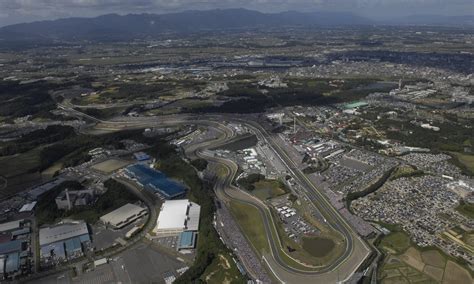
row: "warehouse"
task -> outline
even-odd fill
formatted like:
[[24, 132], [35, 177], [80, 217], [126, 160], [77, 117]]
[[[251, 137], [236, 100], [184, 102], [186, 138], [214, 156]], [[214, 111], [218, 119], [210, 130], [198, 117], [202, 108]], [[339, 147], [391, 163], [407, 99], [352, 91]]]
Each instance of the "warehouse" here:
[[200, 206], [186, 199], [181, 200], [169, 200], [164, 202], [162, 206], [158, 217], [157, 224], [154, 231], [159, 236], [176, 236], [187, 231], [197, 231], [199, 228]]
[[120, 229], [133, 222], [143, 216], [147, 215], [147, 209], [133, 204], [129, 203], [99, 218], [105, 224], [115, 229]]
[[166, 175], [147, 166], [142, 164], [136, 164], [131, 166], [130, 166], [125, 169], [125, 175], [129, 178], [134, 180], [141, 186], [150, 191], [159, 195], [165, 199], [172, 199], [184, 196], [186, 189], [184, 185], [173, 180], [167, 177]]
[[39, 234], [40, 253], [41, 265], [43, 266], [50, 266], [79, 257], [83, 256], [84, 252], [89, 249], [91, 242], [88, 228], [86, 223], [82, 221], [71, 223], [64, 223], [40, 229]]

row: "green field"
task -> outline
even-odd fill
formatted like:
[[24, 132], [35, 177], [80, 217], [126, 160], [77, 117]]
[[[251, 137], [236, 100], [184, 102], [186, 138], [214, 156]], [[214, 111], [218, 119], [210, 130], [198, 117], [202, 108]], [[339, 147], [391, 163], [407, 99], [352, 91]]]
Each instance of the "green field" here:
[[0, 159], [0, 176], [2, 177], [0, 180], [0, 196], [9, 196], [43, 181], [42, 177], [36, 170], [40, 164], [40, 159], [39, 157], [41, 149], [39, 147], [24, 153], [12, 156], [2, 157]]
[[391, 180], [395, 180], [404, 177], [415, 177], [424, 175], [423, 171], [415, 169], [414, 167], [407, 165], [405, 166], [400, 166], [395, 169], [389, 179]]
[[218, 255], [214, 260], [206, 269], [200, 279], [204, 283], [213, 283], [217, 284], [224, 283], [235, 284], [242, 283], [246, 283], [246, 281], [241, 274], [232, 258], [230, 254], [227, 253]]
[[280, 196], [288, 192], [286, 188], [282, 183], [277, 180], [269, 180], [267, 179], [254, 183], [255, 188], [252, 192], [252, 194], [262, 200], [265, 200]]
[[474, 175], [474, 155], [470, 154], [461, 153], [457, 152], [450, 152], [456, 159], [457, 161], [456, 160], [455, 164], [460, 164], [460, 166], [466, 170], [472, 175]]
[[302, 248], [310, 254], [315, 257], [324, 257], [334, 250], [335, 244], [332, 240], [326, 238], [316, 237], [307, 237], [303, 238], [303, 243]]
[[397, 254], [403, 253], [411, 245], [410, 238], [403, 232], [394, 232], [383, 238], [380, 244], [383, 247], [393, 251]]
[[474, 219], [474, 206], [473, 204], [469, 204], [462, 201], [461, 201], [460, 205], [457, 207], [456, 208], [457, 211], [462, 214], [469, 218]]
[[467, 283], [472, 283], [473, 279], [470, 272], [464, 267], [459, 264], [452, 258], [448, 256], [436, 248], [419, 248], [411, 244], [407, 235], [401, 231], [396, 231], [383, 237], [379, 245], [378, 245], [386, 254], [383, 264], [380, 266], [378, 276], [381, 283]]
[[240, 202], [232, 201], [230, 204], [231, 211], [242, 230], [256, 250], [261, 254], [265, 253], [270, 251], [262, 218], [258, 209], [250, 205], [245, 204]]

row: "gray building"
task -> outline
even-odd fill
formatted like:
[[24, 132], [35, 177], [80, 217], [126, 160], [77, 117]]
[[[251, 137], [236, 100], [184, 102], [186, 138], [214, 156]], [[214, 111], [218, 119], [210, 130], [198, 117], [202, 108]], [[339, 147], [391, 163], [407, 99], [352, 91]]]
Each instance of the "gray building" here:
[[55, 201], [58, 209], [65, 210], [70, 210], [78, 206], [84, 206], [92, 204], [95, 200], [95, 195], [92, 189], [73, 191], [66, 189], [56, 197]]
[[91, 241], [87, 224], [83, 221], [79, 221], [77, 222], [60, 224], [40, 229], [39, 233], [40, 255], [40, 262], [43, 267], [48, 266], [53, 266], [59, 263], [80, 257], [90, 248]]

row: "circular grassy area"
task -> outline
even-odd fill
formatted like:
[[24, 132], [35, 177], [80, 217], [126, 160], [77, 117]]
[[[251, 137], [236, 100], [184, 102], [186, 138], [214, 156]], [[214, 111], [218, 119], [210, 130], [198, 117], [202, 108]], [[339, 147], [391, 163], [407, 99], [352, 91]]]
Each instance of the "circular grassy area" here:
[[303, 239], [303, 249], [313, 256], [316, 257], [323, 257], [330, 253], [333, 249], [335, 247], [335, 243], [331, 240], [326, 238], [316, 237], [306, 237], [304, 238]]

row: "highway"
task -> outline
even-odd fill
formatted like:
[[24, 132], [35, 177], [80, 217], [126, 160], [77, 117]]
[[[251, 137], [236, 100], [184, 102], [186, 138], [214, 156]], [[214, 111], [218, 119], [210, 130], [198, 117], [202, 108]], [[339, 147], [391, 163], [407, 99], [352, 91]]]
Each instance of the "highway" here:
[[[98, 123], [97, 127], [101, 129], [122, 129], [166, 126], [184, 124], [197, 124], [215, 128], [224, 134], [218, 139], [204, 142], [195, 146], [192, 151], [187, 150], [187, 154], [193, 152], [196, 156], [204, 158], [209, 161], [223, 165], [228, 171], [226, 178], [216, 189], [217, 197], [222, 200], [237, 200], [255, 207], [259, 210], [264, 222], [265, 229], [271, 252], [262, 257], [277, 280], [287, 283], [306, 283], [325, 282], [334, 283], [348, 279], [371, 252], [370, 248], [355, 232], [334, 207], [330, 203], [322, 192], [302, 173], [280, 145], [276, 142], [274, 137], [255, 121], [247, 120], [238, 117], [225, 115], [178, 115], [154, 117], [122, 118], [106, 121], [97, 119], [75, 110], [71, 110], [76, 114], [94, 121]], [[232, 185], [238, 167], [233, 161], [206, 155], [204, 149], [213, 148], [231, 138], [234, 133], [225, 125], [225, 121], [243, 124], [251, 129], [261, 141], [265, 141], [271, 148], [286, 167], [288, 171], [292, 176], [305, 190], [304, 194], [312, 201], [314, 205], [326, 218], [330, 226], [344, 237], [346, 246], [343, 254], [335, 261], [323, 267], [314, 268], [308, 267], [304, 268], [300, 265], [290, 265], [281, 256], [286, 252], [281, 247], [271, 213], [264, 203]]]

